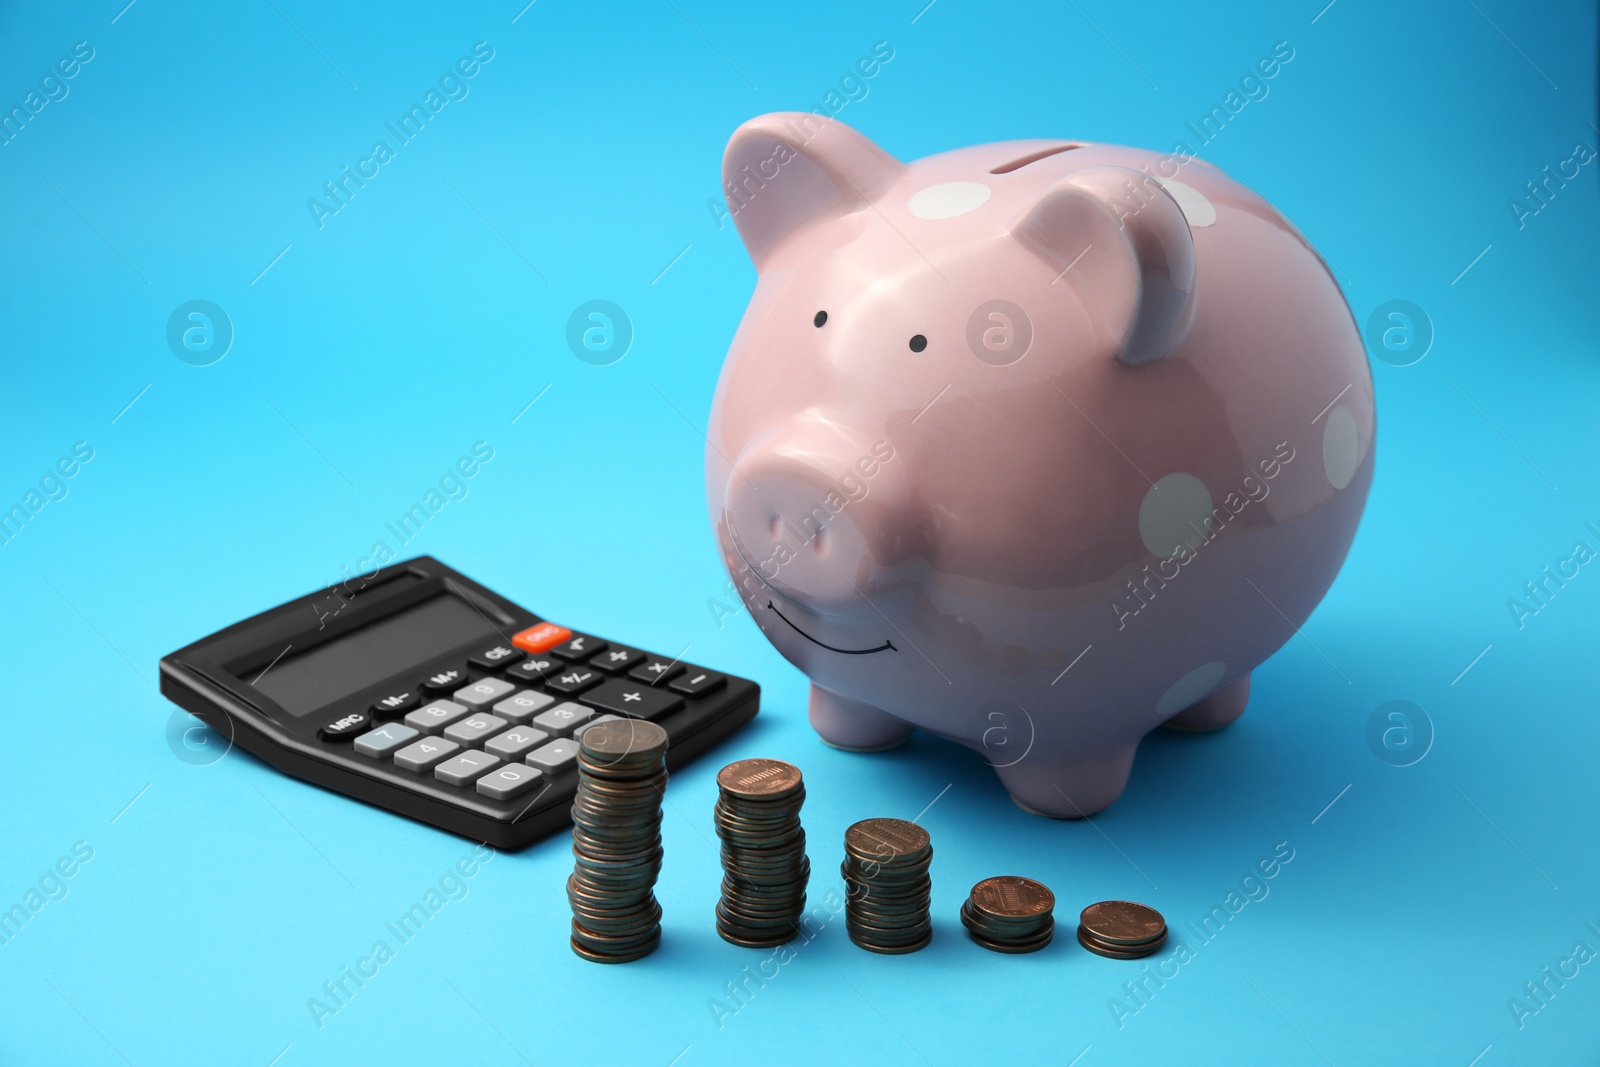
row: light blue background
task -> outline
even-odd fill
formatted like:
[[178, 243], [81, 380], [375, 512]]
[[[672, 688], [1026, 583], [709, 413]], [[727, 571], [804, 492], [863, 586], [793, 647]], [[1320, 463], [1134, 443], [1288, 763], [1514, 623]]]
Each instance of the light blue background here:
[[[79, 439], [95, 457], [0, 553], [7, 696], [0, 906], [10, 907], [79, 840], [95, 854], [0, 952], [0, 1060], [18, 1063], [807, 1063], [1307, 1063], [1593, 1063], [1600, 1043], [1600, 963], [1589, 963], [1520, 1028], [1506, 1002], [1584, 941], [1600, 952], [1600, 788], [1600, 567], [1587, 566], [1519, 631], [1506, 602], [1599, 525], [1596, 162], [1519, 229], [1507, 201], [1581, 141], [1595, 147], [1595, 16], [1586, 4], [1441, 3], [977, 4], [570, 3], [375, 4], [339, 13], [299, 0], [213, 5], [115, 1], [0, 8], [0, 99], [8, 108], [81, 39], [96, 56], [0, 155], [5, 227], [0, 264], [0, 504], [12, 505]], [[1381, 425], [1377, 482], [1346, 570], [1302, 634], [1259, 670], [1250, 712], [1220, 735], [1149, 738], [1122, 801], [1091, 823], [1051, 823], [1018, 812], [976, 755], [924, 738], [877, 758], [827, 750], [805, 725], [805, 684], [741, 614], [716, 624], [723, 583], [702, 499], [702, 436], [719, 364], [755, 280], [735, 233], [708, 212], [725, 138], [755, 113], [818, 106], [856, 59], [887, 40], [895, 56], [839, 114], [901, 158], [1010, 137], [1073, 137], [1168, 149], [1281, 39], [1296, 56], [1201, 154], [1261, 190], [1329, 257], [1360, 321], [1391, 298], [1418, 302], [1438, 336], [1416, 366], [1374, 365]], [[451, 868], [470, 844], [294, 781], [239, 753], [197, 768], [170, 751], [155, 666], [160, 655], [354, 567], [471, 443], [482, 439], [495, 457], [405, 551], [428, 551], [550, 618], [759, 679], [765, 695], [757, 724], [673, 781], [667, 818], [663, 948], [632, 967], [597, 968], [566, 950], [563, 840], [495, 858], [321, 1030], [306, 1005]], [[707, 1002], [763, 957], [715, 937], [714, 771], [726, 760], [763, 753], [804, 767], [816, 903], [837, 886], [842, 829], [862, 816], [918, 816], [935, 837], [935, 942], [913, 957], [876, 957], [852, 947], [837, 919], [719, 1027]], [[1068, 932], [1079, 907], [1110, 896], [1148, 900], [1180, 930], [1210, 910], [1280, 841], [1296, 858], [1119, 1029], [1109, 1002], [1140, 966], [1088, 956]], [[1009, 870], [1043, 878], [1059, 895], [1063, 937], [1034, 957], [987, 954], [963, 937], [956, 908], [977, 878]], [[319, 231], [305, 204], [480, 39], [496, 50], [469, 88]], [[595, 297], [626, 308], [637, 339], [614, 367], [586, 366], [565, 347], [566, 316]], [[237, 334], [227, 358], [196, 369], [165, 347], [168, 314], [196, 297], [225, 307]], [[1367, 719], [1393, 698], [1425, 708], [1437, 737], [1421, 763], [1395, 769], [1368, 749]]]

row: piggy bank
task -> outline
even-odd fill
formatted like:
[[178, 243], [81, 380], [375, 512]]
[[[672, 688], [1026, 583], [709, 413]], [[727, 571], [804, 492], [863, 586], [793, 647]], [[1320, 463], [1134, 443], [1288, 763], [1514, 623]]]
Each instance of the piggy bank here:
[[[1017, 805], [1047, 817], [1084, 817], [1106, 808], [1123, 792], [1140, 739], [1157, 726], [1206, 731], [1230, 724], [1246, 707], [1252, 669], [1297, 633], [1336, 575], [1354, 536], [1372, 477], [1375, 422], [1372, 381], [1357, 327], [1328, 267], [1297, 229], [1255, 192], [1197, 158], [1077, 141], [1017, 141], [969, 147], [904, 164], [839, 122], [803, 113], [756, 117], [733, 134], [722, 165], [727, 206], [759, 277], [723, 367], [707, 436], [708, 507], [726, 564], [750, 614], [777, 649], [810, 678], [809, 721], [825, 743], [855, 751], [893, 747], [917, 727], [981, 752]], [[1309, 686], [1341, 681], [1332, 665]]]

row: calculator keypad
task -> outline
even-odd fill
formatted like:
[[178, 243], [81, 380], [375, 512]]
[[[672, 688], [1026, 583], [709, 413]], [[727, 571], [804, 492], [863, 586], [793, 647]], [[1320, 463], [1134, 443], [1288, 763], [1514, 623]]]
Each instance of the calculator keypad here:
[[[339, 723], [351, 722], [344, 736], [366, 729], [354, 739], [354, 751], [412, 773], [492, 799], [509, 800], [529, 793], [549, 776], [572, 771], [578, 759], [578, 737], [589, 725], [622, 717], [657, 719], [683, 708], [685, 698], [722, 686], [725, 676], [543, 622], [515, 635], [511, 642], [489, 646], [470, 656], [471, 674], [465, 664], [448, 665], [419, 680], [415, 688], [379, 697], [370, 713], [348, 713]], [[370, 730], [373, 721], [401, 717], [405, 718]]]

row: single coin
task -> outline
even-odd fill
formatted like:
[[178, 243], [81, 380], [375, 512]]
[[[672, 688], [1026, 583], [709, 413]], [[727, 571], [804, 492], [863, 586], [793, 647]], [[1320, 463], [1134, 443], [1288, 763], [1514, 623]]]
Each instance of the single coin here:
[[775, 799], [791, 792], [802, 785], [802, 775], [798, 768], [784, 761], [765, 758], [752, 758], [733, 762], [722, 769], [717, 776], [718, 786], [737, 797], [753, 799]]
[[856, 822], [845, 831], [845, 843], [848, 850], [870, 862], [887, 862], [897, 857], [917, 856], [929, 847], [930, 839], [926, 830], [914, 823], [904, 820], [889, 818], [872, 818]]
[[646, 720], [620, 719], [595, 724], [582, 732], [580, 740], [580, 751], [591, 753], [604, 761], [612, 761], [633, 755], [645, 760], [658, 750], [664, 750], [668, 740], [666, 731], [661, 727]]
[[1026, 919], [1050, 913], [1056, 903], [1053, 893], [1040, 882], [1021, 876], [995, 876], [980, 881], [971, 889], [970, 898], [973, 908], [1001, 919]]
[[1092, 904], [1081, 911], [1080, 922], [1083, 928], [1100, 941], [1114, 945], [1143, 945], [1164, 936], [1167, 928], [1163, 916], [1154, 909], [1135, 902], [1114, 900]]

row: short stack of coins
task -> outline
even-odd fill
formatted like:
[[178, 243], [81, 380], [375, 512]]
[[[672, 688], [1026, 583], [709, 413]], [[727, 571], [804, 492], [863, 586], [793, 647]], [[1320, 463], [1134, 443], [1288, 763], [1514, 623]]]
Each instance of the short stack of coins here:
[[930, 942], [933, 928], [929, 913], [931, 886], [929, 870], [933, 853], [928, 833], [915, 823], [897, 819], [873, 818], [852, 824], [845, 833], [846, 857], [841, 868], [847, 886], [846, 921], [848, 937], [860, 947], [879, 953], [894, 954], [914, 952]]
[[1040, 882], [1021, 876], [997, 876], [982, 880], [975, 885], [960, 912], [961, 921], [975, 942], [992, 951], [1017, 954], [1037, 951], [1050, 943], [1054, 928], [1053, 909], [1055, 902], [1054, 894]]
[[1154, 909], [1139, 903], [1127, 901], [1103, 901], [1086, 907], [1081, 914], [1077, 937], [1082, 946], [1096, 954], [1113, 959], [1138, 959], [1155, 954], [1167, 942], [1168, 930], [1163, 917]]
[[716, 916], [717, 932], [730, 943], [747, 947], [772, 947], [794, 939], [805, 904], [810, 867], [799, 817], [805, 794], [801, 772], [791, 764], [773, 759], [756, 758], [737, 761], [723, 768], [718, 775], [719, 796], [714, 811], [724, 876]]
[[566, 886], [573, 913], [571, 946], [576, 954], [593, 962], [620, 963], [644, 957], [659, 945], [661, 909], [653, 893], [663, 854], [660, 832], [662, 798], [667, 779], [664, 763], [667, 735], [662, 728], [644, 720], [620, 719], [594, 724], [579, 735], [579, 782], [572, 810], [575, 869]]

